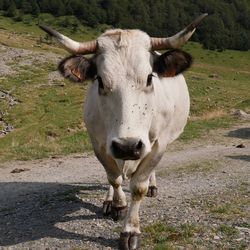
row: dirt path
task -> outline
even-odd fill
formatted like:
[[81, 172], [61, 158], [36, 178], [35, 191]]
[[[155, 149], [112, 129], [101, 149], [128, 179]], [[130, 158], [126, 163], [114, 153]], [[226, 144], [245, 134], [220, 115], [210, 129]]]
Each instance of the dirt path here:
[[[27, 162], [14, 162], [3, 165], [0, 169], [0, 249], [116, 249], [117, 241], [119, 234], [120, 223], [116, 223], [102, 216], [101, 209], [104, 194], [107, 189], [105, 172], [93, 155], [74, 155], [67, 157]], [[243, 202], [249, 198], [250, 162], [250, 123], [244, 125], [214, 133], [199, 141], [195, 141], [188, 145], [178, 143], [170, 147], [157, 169], [159, 193], [157, 198], [145, 198], [141, 211], [142, 230], [147, 226], [156, 221], [166, 221], [172, 224], [195, 223], [207, 228], [207, 236], [196, 235], [191, 246], [179, 249], [190, 249], [201, 240], [204, 249], [223, 246], [225, 250], [228, 244], [238, 246], [249, 244], [249, 231], [240, 232], [229, 240], [217, 234], [214, 230], [222, 220], [207, 214], [207, 209], [204, 204], [208, 201], [212, 202], [233, 203], [232, 196], [245, 197]], [[234, 225], [242, 225], [250, 219], [245, 212], [240, 216], [236, 216], [230, 223]], [[244, 144], [245, 148], [236, 148], [239, 144]], [[126, 184], [123, 189], [126, 189], [129, 200], [129, 193]], [[249, 203], [243, 212], [249, 211]], [[150, 249], [153, 245], [147, 245], [144, 249]], [[21, 173], [11, 173], [12, 171], [17, 172], [21, 169]], [[247, 191], [241, 188], [247, 186]]]

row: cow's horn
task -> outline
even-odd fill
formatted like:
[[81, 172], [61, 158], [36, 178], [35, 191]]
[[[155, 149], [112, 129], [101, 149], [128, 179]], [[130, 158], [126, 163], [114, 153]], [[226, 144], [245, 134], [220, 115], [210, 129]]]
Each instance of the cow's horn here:
[[180, 47], [186, 43], [190, 38], [194, 32], [196, 28], [200, 23], [208, 14], [206, 13], [204, 14], [203, 14], [198, 17], [185, 28], [181, 31], [173, 36], [165, 38], [160, 38], [152, 37], [151, 40], [151, 46], [152, 50], [172, 49], [175, 49]]
[[73, 40], [56, 31], [49, 27], [44, 25], [39, 25], [39, 27], [50, 35], [54, 37], [59, 43], [63, 45], [64, 48], [68, 51], [73, 54], [90, 54], [95, 52], [97, 47], [97, 43], [96, 40], [93, 40], [88, 42], [84, 42], [80, 43]]

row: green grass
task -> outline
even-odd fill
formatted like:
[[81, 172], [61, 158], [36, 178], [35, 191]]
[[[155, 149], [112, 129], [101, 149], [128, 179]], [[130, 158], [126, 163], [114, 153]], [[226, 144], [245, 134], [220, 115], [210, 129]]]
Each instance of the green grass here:
[[[13, 132], [0, 139], [0, 162], [10, 160], [27, 160], [86, 151], [91, 150], [89, 138], [82, 122], [82, 106], [87, 87], [73, 84], [66, 81], [60, 82], [54, 82], [51, 86], [47, 85], [49, 73], [56, 70], [56, 63], [47, 62], [42, 64], [38, 59], [30, 66], [20, 66], [19, 62], [25, 58], [19, 58], [8, 65], [16, 72], [7, 78], [0, 77], [0, 87], [8, 91], [21, 103], [10, 108], [5, 99], [0, 99], [0, 109], [5, 111], [4, 120], [15, 127]], [[250, 80], [250, 52], [229, 51], [219, 52], [203, 50], [199, 44], [190, 42], [183, 48], [193, 55], [195, 62], [192, 68], [185, 74], [191, 95], [191, 115], [181, 139], [187, 141], [201, 137], [213, 129], [229, 127], [237, 122], [229, 114], [233, 108], [239, 108], [246, 111], [250, 110], [249, 88]], [[39, 44], [40, 37], [46, 36], [37, 26], [38, 19], [31, 19], [29, 23], [15, 22], [12, 19], [0, 16], [0, 43], [13, 47], [19, 47], [42, 52], [52, 51], [60, 55], [68, 54], [55, 44]], [[106, 27], [101, 26], [94, 30], [80, 24], [76, 32], [72, 32], [72, 29], [59, 27], [59, 20], [47, 15], [40, 17], [43, 23], [47, 23], [74, 39], [81, 41], [96, 38]]]
[[20, 103], [10, 108], [4, 99], [0, 101], [1, 106], [7, 113], [4, 118], [6, 122], [14, 126], [14, 131], [8, 135], [0, 139], [0, 160], [4, 161], [13, 159], [20, 160], [25, 160], [42, 158], [57, 155], [88, 151], [92, 149], [86, 132], [83, 128], [82, 119], [82, 113], [83, 97], [86, 91], [86, 86], [74, 85], [66, 81], [63, 87], [58, 86], [42, 85], [47, 82], [48, 73], [53, 69], [49, 63], [42, 65], [34, 66], [29, 69], [19, 69], [17, 75], [6, 78], [0, 80], [1, 86], [6, 90], [14, 89], [14, 96]]
[[222, 117], [218, 117], [209, 119], [202, 119], [192, 120], [188, 121], [188, 122], [184, 130], [184, 132], [181, 136], [180, 139], [185, 140], [185, 141], [195, 139], [207, 134], [210, 131], [216, 129], [223, 128], [227, 128], [231, 126], [237, 122], [237, 119], [234, 118], [228, 115], [223, 115]]
[[229, 115], [232, 109], [242, 109], [246, 111], [250, 111], [250, 100], [249, 96], [250, 80], [250, 52], [234, 51], [229, 50], [222, 52], [203, 50], [199, 44], [191, 42], [184, 46], [184, 49], [193, 55], [194, 61], [193, 67], [185, 74], [188, 85], [191, 98], [191, 118], [188, 123], [183, 134], [182, 133], [181, 139], [188, 140], [197, 138], [213, 129], [222, 128], [226, 128], [238, 122]]
[[182, 224], [179, 226], [168, 225], [167, 223], [158, 222], [158, 223], [153, 224], [146, 227], [144, 229], [145, 238], [143, 244], [146, 250], [148, 245], [153, 245], [155, 250], [176, 249], [175, 246], [177, 244], [183, 245], [184, 244], [188, 244], [190, 243], [190, 239], [197, 233], [201, 231], [201, 228], [199, 228], [195, 225], [194, 224], [186, 223]]
[[223, 225], [220, 225], [218, 230], [227, 236], [231, 236], [238, 235], [239, 233], [239, 231], [235, 228], [226, 224], [221, 224]]
[[76, 40], [81, 41], [86, 41], [94, 39], [106, 29], [109, 28], [107, 25], [100, 25], [95, 29], [82, 25], [84, 24], [78, 23], [78, 28], [74, 31], [72, 27], [67, 27], [60, 25], [61, 21], [64, 17], [54, 17], [48, 14], [41, 14], [39, 18], [33, 18], [27, 15], [29, 22], [16, 22], [12, 19], [0, 15], [0, 43], [9, 46], [28, 49], [41, 51], [48, 50], [62, 54], [66, 52], [62, 49], [54, 42], [51, 44], [41, 44], [40, 40], [46, 38], [46, 33], [39, 28], [38, 25], [39, 23], [48, 25], [52, 27], [62, 33]]
[[[231, 186], [220, 192], [211, 194], [204, 194], [190, 198], [183, 197], [181, 203], [174, 207], [175, 212], [171, 209], [161, 220], [152, 224], [142, 227], [143, 237], [143, 249], [171, 249], [244, 249], [248, 249], [248, 234], [240, 234], [240, 227], [244, 227], [249, 228], [249, 198], [248, 194], [250, 185], [239, 181], [235, 186]], [[214, 239], [216, 235], [220, 239], [218, 240]], [[236, 240], [240, 238], [242, 240]]]
[[195, 173], [199, 173], [206, 174], [216, 169], [219, 169], [222, 163], [217, 160], [215, 158], [214, 160], [194, 162], [189, 163], [183, 166], [184, 165], [180, 165], [171, 167], [167, 167], [162, 170], [158, 172], [158, 175], [164, 177], [162, 176], [177, 175], [182, 175]]

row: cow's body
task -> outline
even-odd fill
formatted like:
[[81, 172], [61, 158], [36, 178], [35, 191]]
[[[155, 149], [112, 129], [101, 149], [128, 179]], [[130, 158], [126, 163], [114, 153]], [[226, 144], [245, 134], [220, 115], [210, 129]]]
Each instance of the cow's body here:
[[[87, 77], [93, 81], [87, 94], [84, 113], [84, 120], [92, 142], [95, 154], [106, 170], [108, 180], [111, 186], [103, 206], [103, 212], [107, 215], [111, 213], [116, 220], [126, 215], [120, 239], [120, 249], [137, 249], [139, 245], [139, 208], [142, 199], [147, 192], [150, 184], [150, 192], [151, 196], [155, 195], [156, 186], [154, 169], [162, 157], [168, 144], [175, 140], [182, 132], [186, 124], [189, 112], [189, 95], [185, 79], [181, 73], [192, 65], [192, 58], [188, 53], [176, 49], [188, 40], [198, 24], [207, 14], [199, 17], [182, 31], [170, 38], [151, 38], [144, 32], [137, 30], [111, 30], [106, 32], [95, 41], [80, 44], [47, 27], [40, 27], [53, 36], [71, 52], [76, 55], [67, 58], [60, 63], [59, 69], [65, 77], [78, 81], [84, 81]], [[128, 212], [126, 198], [121, 185], [124, 178], [130, 178], [131, 201]], [[161, 55], [154, 50], [165, 48], [175, 49]], [[90, 59], [78, 54], [84, 54], [94, 52], [94, 56]]]
[[[142, 196], [146, 194], [149, 183], [149, 178], [166, 149], [166, 146], [178, 137], [181, 133], [186, 123], [189, 111], [189, 95], [185, 80], [182, 74], [172, 77], [153, 77], [153, 92], [147, 101], [148, 93], [142, 93], [146, 79], [143, 82], [143, 78], [152, 72], [152, 63], [156, 54], [150, 50], [150, 38], [144, 33], [140, 31], [118, 31], [115, 30], [99, 38], [98, 43], [100, 47], [100, 58], [97, 57], [96, 61], [103, 65], [99, 73], [111, 90], [107, 95], [100, 98], [98, 91], [98, 82], [94, 80], [87, 95], [86, 100], [84, 120], [94, 148], [95, 153], [106, 170], [109, 182], [114, 188], [114, 199], [111, 191], [107, 196], [106, 202], [113, 200], [113, 204], [116, 208], [123, 207], [127, 205], [124, 193], [121, 188], [122, 176], [131, 178], [130, 186], [132, 197], [131, 207], [138, 207]], [[110, 150], [110, 141], [114, 138], [120, 138], [141, 137], [147, 149], [145, 155], [138, 160], [132, 161], [130, 160], [126, 161], [114, 158]], [[129, 212], [125, 222], [124, 232], [136, 233], [140, 233], [138, 220], [138, 209]], [[113, 102], [105, 101], [106, 98], [112, 98]]]

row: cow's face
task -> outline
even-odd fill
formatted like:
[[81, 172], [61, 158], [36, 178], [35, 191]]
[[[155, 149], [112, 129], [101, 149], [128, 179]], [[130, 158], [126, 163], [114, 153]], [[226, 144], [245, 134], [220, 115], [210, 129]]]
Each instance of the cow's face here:
[[151, 51], [150, 37], [143, 32], [136, 30], [123, 31], [121, 30], [114, 30], [105, 33], [98, 40], [98, 52], [90, 59], [80, 56], [70, 57], [61, 62], [59, 68], [63, 75], [77, 81], [82, 81], [88, 78], [92, 78], [95, 91], [96, 91], [96, 100], [92, 100], [98, 103], [99, 111], [105, 126], [104, 130], [107, 136], [106, 143], [107, 153], [116, 159], [127, 160], [137, 160], [144, 157], [151, 151], [151, 147], [154, 141], [150, 131], [152, 122], [156, 115], [156, 107], [155, 84], [161, 84], [160, 77], [173, 77], [183, 71], [190, 66], [192, 59], [190, 55], [179, 50], [173, 50], [162, 55], [158, 55]]

